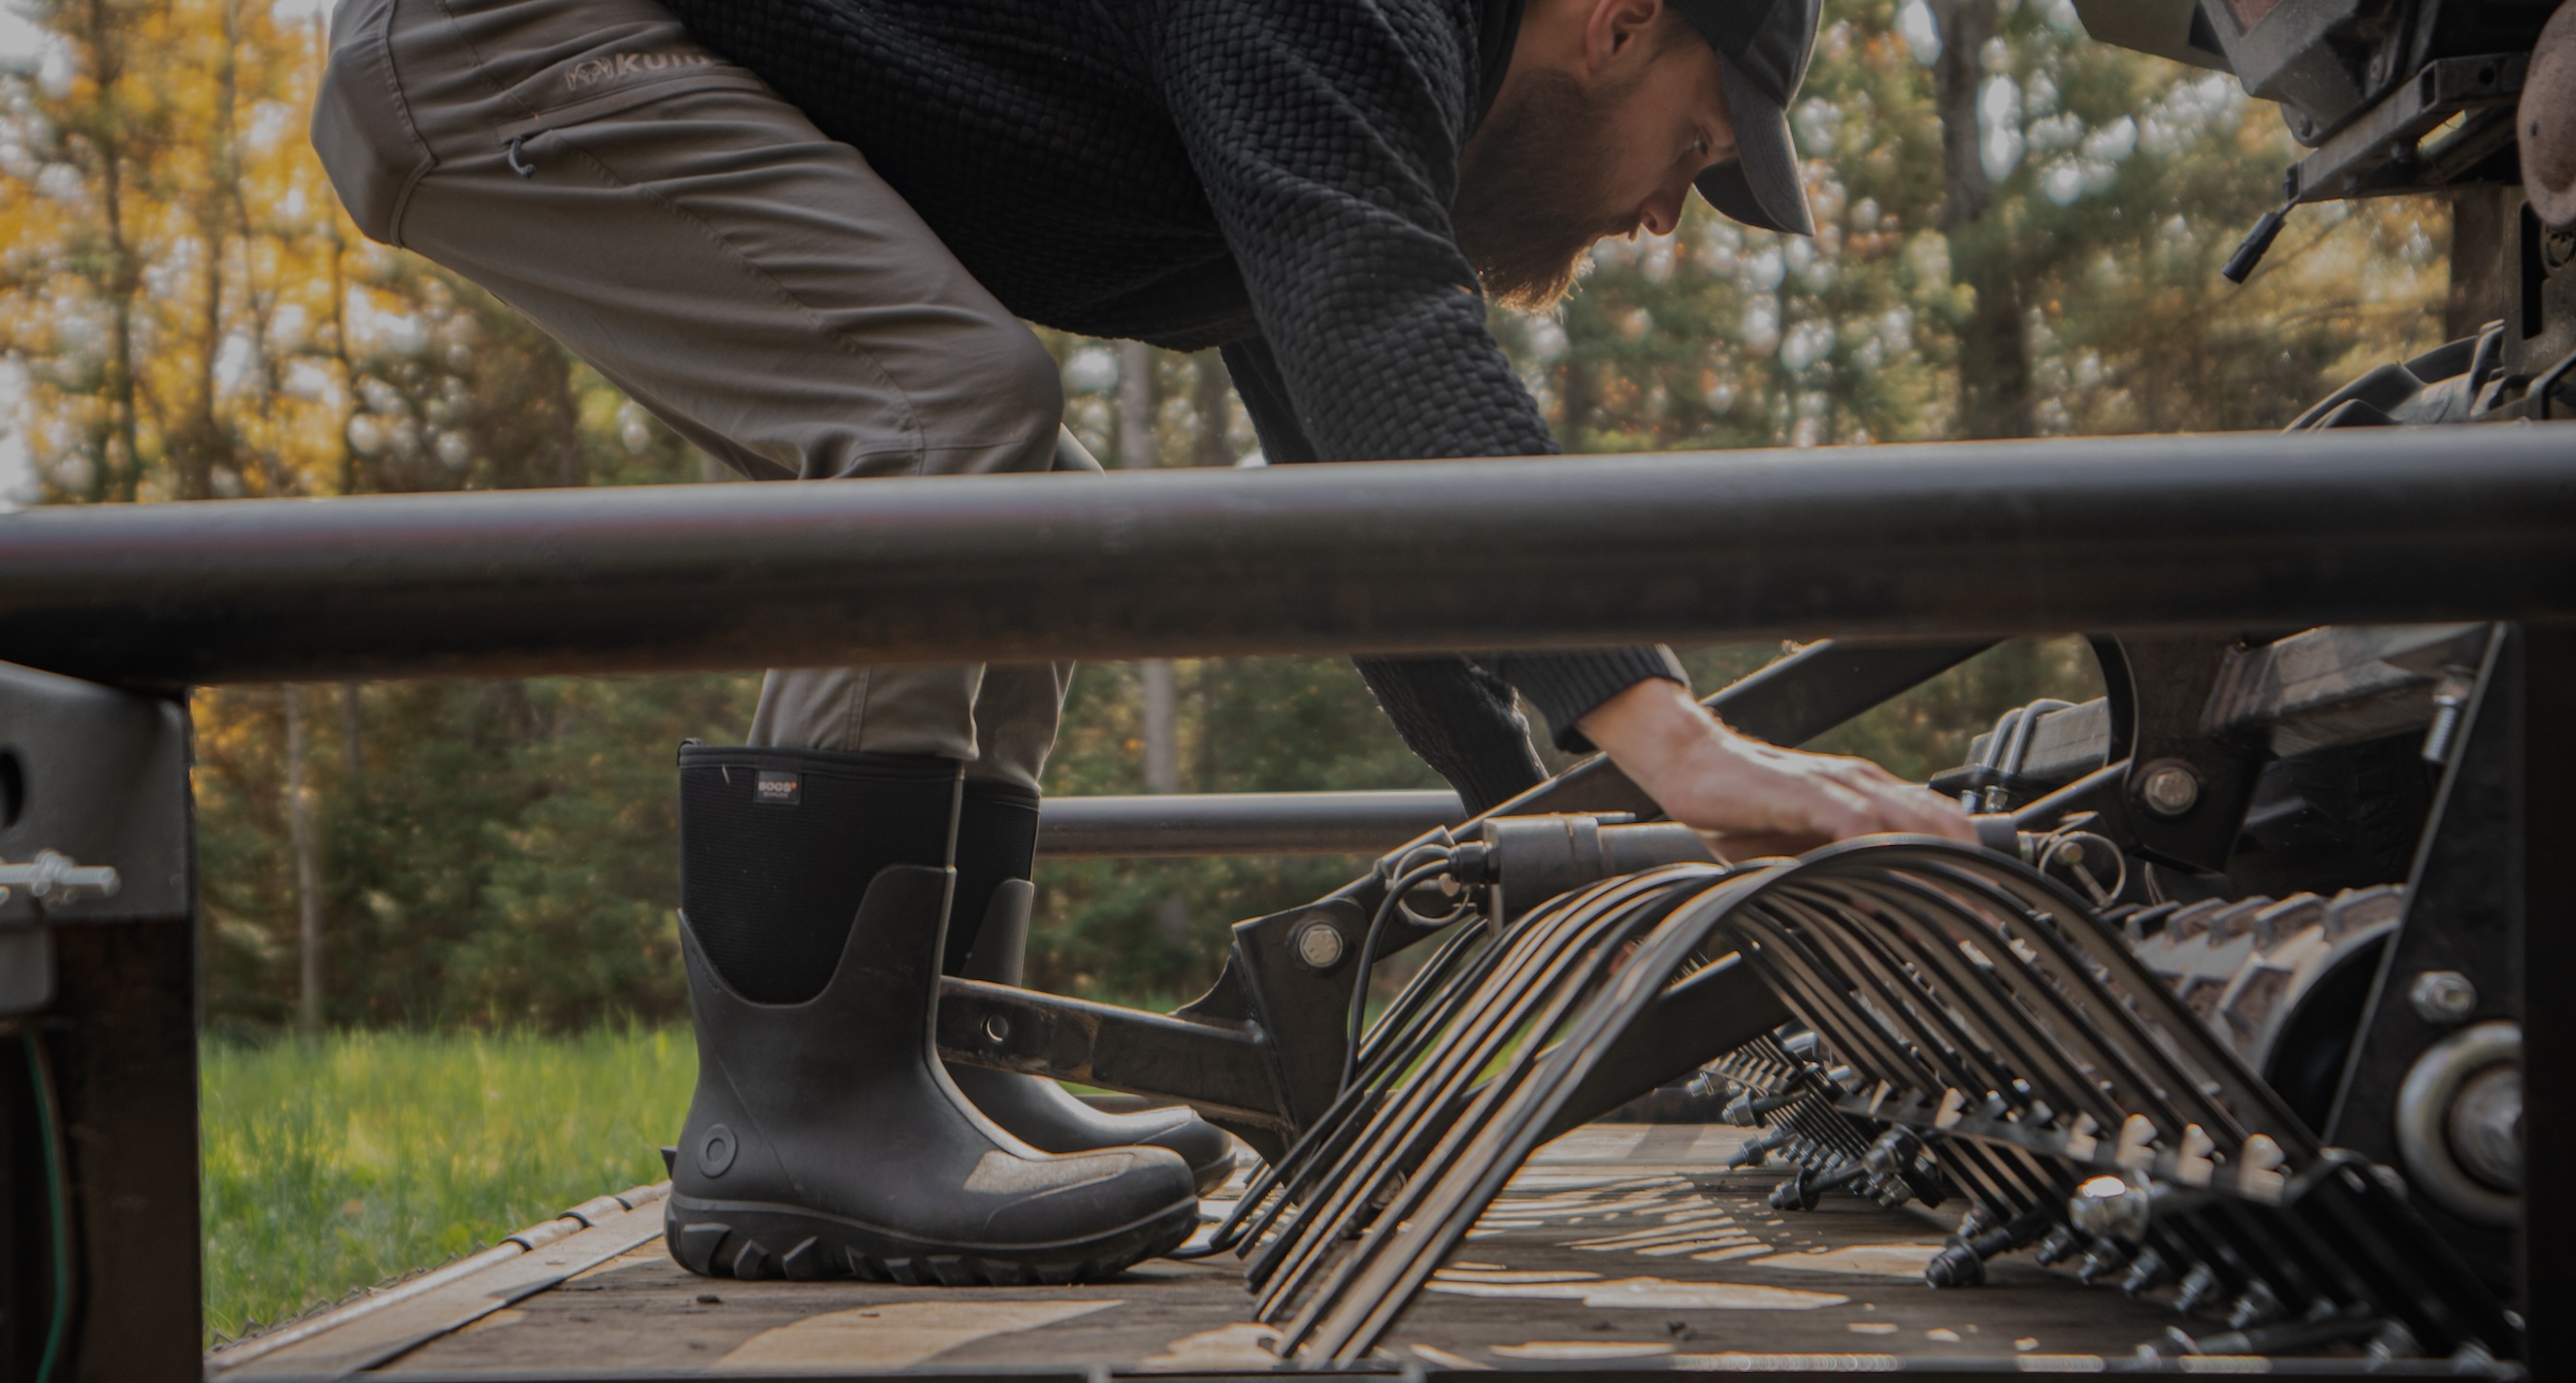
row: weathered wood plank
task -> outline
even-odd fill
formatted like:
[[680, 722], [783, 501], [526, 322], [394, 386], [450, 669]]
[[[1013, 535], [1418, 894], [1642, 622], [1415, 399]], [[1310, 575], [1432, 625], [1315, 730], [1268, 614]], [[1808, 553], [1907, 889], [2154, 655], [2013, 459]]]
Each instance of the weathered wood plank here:
[[263, 1336], [209, 1358], [208, 1375], [225, 1383], [283, 1383], [287, 1380], [338, 1378], [371, 1369], [661, 1237], [664, 1185], [591, 1201], [546, 1224], [522, 1231], [469, 1263], [481, 1266], [404, 1286], [279, 1333], [283, 1341]]

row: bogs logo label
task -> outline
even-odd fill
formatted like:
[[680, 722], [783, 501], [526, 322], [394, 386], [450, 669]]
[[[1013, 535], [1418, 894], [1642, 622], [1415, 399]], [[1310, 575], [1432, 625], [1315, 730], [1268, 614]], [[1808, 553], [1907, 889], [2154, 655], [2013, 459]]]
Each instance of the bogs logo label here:
[[576, 93], [592, 91], [607, 85], [645, 75], [712, 67], [718, 62], [714, 56], [701, 52], [675, 53], [623, 53], [584, 59], [571, 68], [565, 78], [568, 89]]

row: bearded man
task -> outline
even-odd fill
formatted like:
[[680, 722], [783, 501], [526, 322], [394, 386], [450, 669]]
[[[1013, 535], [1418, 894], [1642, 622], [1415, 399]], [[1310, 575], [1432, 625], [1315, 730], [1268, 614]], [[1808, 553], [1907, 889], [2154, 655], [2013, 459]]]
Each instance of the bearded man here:
[[[1812, 229], [1784, 113], [1813, 47], [1818, 0], [667, 0], [342, 0], [313, 138], [347, 207], [366, 234], [444, 263], [516, 307], [683, 436], [751, 478], [806, 479], [1098, 469], [1062, 429], [1058, 369], [1023, 321], [1187, 351], [1218, 347], [1272, 463], [1537, 454], [1555, 450], [1543, 418], [1486, 328], [1487, 301], [1545, 307], [1600, 237], [1674, 230], [1692, 187], [1737, 221], [1795, 234]], [[940, 970], [1016, 982], [1028, 919], [1039, 784], [1069, 668], [1001, 665], [773, 670], [744, 747], [680, 751], [682, 943], [700, 1041], [700, 1083], [674, 1163], [668, 1242], [685, 1266], [708, 1275], [1061, 1282], [1107, 1274], [1178, 1244], [1196, 1222], [1196, 1189], [1232, 1165], [1226, 1137], [1186, 1112], [1106, 1117], [1032, 1078], [939, 1066], [926, 1035]], [[1696, 705], [1670, 652], [1649, 647], [1359, 662], [1407, 742], [1482, 810], [1543, 776], [1511, 692], [1538, 708], [1562, 746], [1600, 748], [1670, 813], [1733, 853], [1775, 851], [1885, 829], [1971, 837], [1957, 809], [1867, 763], [1782, 751], [1735, 736]]]

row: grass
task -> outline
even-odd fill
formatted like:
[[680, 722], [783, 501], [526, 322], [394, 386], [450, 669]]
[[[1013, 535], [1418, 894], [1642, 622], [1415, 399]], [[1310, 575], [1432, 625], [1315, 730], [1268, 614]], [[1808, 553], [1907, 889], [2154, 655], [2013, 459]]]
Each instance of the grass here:
[[374, 1283], [487, 1247], [501, 1236], [599, 1194], [664, 1178], [656, 1147], [676, 1138], [695, 1075], [695, 1047], [685, 1030], [611, 1029], [573, 1037], [359, 1033], [253, 1045], [209, 1037], [201, 1046], [203, 1181], [207, 1325], [216, 1338], [234, 1337]]

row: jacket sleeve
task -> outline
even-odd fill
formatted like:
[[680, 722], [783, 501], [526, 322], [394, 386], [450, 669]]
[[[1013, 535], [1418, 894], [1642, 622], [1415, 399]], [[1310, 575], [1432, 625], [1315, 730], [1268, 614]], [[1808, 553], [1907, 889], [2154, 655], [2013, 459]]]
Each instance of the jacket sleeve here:
[[1556, 450], [1540, 412], [1486, 326], [1486, 303], [1447, 218], [1476, 79], [1464, 5], [1377, 0], [1195, 0], [1160, 7], [1159, 86], [1248, 292], [1281, 400], [1319, 461], [1545, 454]]
[[[1476, 74], [1459, 7], [1352, 0], [1321, 8], [1303, 0], [1203, 0], [1165, 8], [1160, 84], [1250, 292], [1262, 338], [1228, 347], [1224, 356], [1271, 460], [1278, 463], [1544, 454], [1556, 451], [1542, 415], [1485, 324], [1486, 304], [1447, 220]], [[1574, 722], [1615, 693], [1648, 677], [1687, 681], [1669, 650], [1654, 647], [1497, 656], [1486, 663], [1538, 708], [1562, 746], [1587, 749]]]

